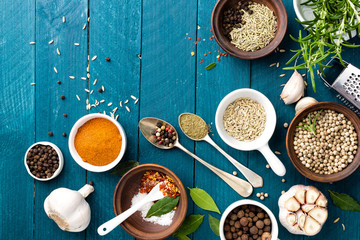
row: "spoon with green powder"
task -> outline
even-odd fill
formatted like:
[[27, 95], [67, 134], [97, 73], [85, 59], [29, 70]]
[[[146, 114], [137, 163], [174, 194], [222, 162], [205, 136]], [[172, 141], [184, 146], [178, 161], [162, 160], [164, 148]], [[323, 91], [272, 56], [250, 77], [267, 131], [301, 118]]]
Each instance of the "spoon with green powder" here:
[[202, 118], [197, 115], [190, 113], [184, 113], [179, 116], [179, 124], [181, 129], [187, 137], [195, 141], [206, 141], [215, 148], [221, 153], [238, 169], [254, 188], [258, 188], [263, 186], [263, 181], [262, 177], [243, 165], [233, 158], [222, 149], [210, 138], [209, 134], [209, 129], [206, 123]]

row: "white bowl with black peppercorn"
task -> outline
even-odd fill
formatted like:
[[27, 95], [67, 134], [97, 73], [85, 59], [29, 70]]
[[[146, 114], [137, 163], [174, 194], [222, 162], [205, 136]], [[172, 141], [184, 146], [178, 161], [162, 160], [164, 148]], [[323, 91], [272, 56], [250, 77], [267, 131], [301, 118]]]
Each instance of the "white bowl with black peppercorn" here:
[[[64, 162], [63, 154], [59, 148], [54, 144], [50, 142], [43, 141], [35, 143], [28, 148], [24, 157], [24, 164], [27, 171], [30, 176], [37, 180], [42, 181], [48, 181], [53, 179], [59, 175], [63, 168]], [[34, 147], [39, 146], [38, 149]], [[56, 154], [53, 153], [55, 150]]]
[[220, 103], [217, 109], [215, 119], [216, 128], [220, 136], [225, 143], [234, 148], [239, 150], [246, 151], [257, 150], [261, 152], [269, 164], [272, 170], [279, 176], [284, 176], [286, 172], [285, 166], [283, 164], [275, 154], [270, 150], [268, 143], [274, 132], [276, 124], [276, 112], [270, 100], [263, 94], [255, 90], [247, 88], [243, 88], [234, 91], [225, 96]]
[[253, 200], [246, 200], [240, 200], [233, 203], [224, 211], [220, 220], [219, 231], [220, 236], [221, 240], [244, 239], [250, 239], [251, 236], [253, 239], [264, 240], [277, 240], [279, 231], [278, 224], [274, 215], [271, 210], [261, 203]]

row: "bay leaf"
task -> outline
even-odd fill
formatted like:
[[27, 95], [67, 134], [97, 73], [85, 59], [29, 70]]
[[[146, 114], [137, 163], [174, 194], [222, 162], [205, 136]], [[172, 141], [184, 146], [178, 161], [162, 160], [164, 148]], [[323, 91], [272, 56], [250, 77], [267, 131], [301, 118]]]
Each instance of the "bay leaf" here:
[[220, 212], [216, 204], [213, 199], [207, 192], [202, 189], [198, 188], [194, 188], [190, 189], [189, 187], [190, 193], [190, 195], [192, 199], [195, 203], [196, 205], [205, 210], [212, 211], [220, 214]]
[[347, 211], [360, 211], [360, 205], [355, 199], [348, 195], [344, 193], [339, 193], [329, 190], [331, 199], [332, 199], [334, 205], [335, 205], [341, 209]]
[[170, 197], [166, 197], [162, 199], [161, 199], [151, 206], [151, 207], [147, 213], [146, 218], [149, 218], [153, 216], [160, 216], [169, 212], [173, 210], [176, 205], [177, 205], [179, 201], [179, 197], [174, 198]]
[[133, 168], [139, 165], [139, 162], [137, 161], [130, 160], [128, 161], [124, 161], [119, 163], [114, 169], [111, 173], [112, 174], [120, 176], [122, 176], [127, 172]]
[[205, 68], [206, 70], [210, 70], [214, 68], [217, 64], [218, 63], [214, 62], [212, 63], [211, 63], [207, 66]]
[[208, 221], [209, 219], [209, 224], [212, 231], [218, 236], [219, 236], [219, 230], [220, 220], [216, 218], [209, 214], [208, 213], [209, 218]]
[[203, 221], [204, 215], [197, 214], [193, 214], [187, 216], [184, 221], [180, 227], [173, 235], [175, 237], [181, 236], [185, 236], [190, 234], [194, 232], [199, 228]]

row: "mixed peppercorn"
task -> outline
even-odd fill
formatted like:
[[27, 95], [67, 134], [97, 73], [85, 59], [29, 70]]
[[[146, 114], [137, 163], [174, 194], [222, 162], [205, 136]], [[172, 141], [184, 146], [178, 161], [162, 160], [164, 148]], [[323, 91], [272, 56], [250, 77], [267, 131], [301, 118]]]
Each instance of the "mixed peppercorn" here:
[[152, 134], [154, 138], [156, 143], [160, 145], [168, 146], [169, 147], [173, 147], [173, 143], [175, 142], [177, 138], [175, 130], [169, 125], [164, 124], [166, 123], [158, 122], [155, 129], [153, 130]]
[[52, 177], [56, 170], [58, 169], [59, 165], [59, 158], [57, 153], [55, 149], [50, 146], [40, 145], [36, 145], [30, 149], [26, 157], [26, 161], [28, 168], [29, 166], [30, 171], [35, 177], [40, 178], [44, 178], [44, 179]]

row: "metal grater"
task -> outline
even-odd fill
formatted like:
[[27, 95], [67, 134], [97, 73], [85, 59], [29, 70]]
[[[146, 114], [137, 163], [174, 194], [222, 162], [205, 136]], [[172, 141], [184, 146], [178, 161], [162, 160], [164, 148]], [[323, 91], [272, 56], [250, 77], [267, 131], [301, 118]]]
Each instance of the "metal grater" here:
[[342, 65], [342, 64], [338, 58], [334, 58], [326, 64], [332, 67], [324, 69], [324, 77], [322, 73], [320, 76], [324, 82], [325, 85], [336, 92], [336, 97], [340, 99], [345, 105], [353, 111], [360, 117], [360, 69], [356, 67], [351, 64], [344, 61], [346, 67]]

